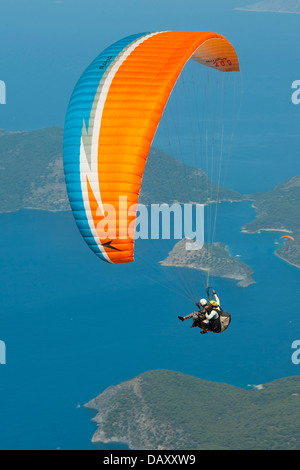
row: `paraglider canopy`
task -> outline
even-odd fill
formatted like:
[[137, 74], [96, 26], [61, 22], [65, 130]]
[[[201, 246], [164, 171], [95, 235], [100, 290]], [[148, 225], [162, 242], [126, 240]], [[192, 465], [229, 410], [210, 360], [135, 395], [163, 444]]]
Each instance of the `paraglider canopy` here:
[[279, 238], [281, 239], [285, 238], [290, 239], [293, 241], [295, 241], [295, 239], [293, 237], [286, 235], [283, 236]]
[[[127, 229], [135, 222], [136, 210], [132, 210], [128, 218], [129, 209], [137, 204], [145, 165], [153, 138], [172, 90], [184, 66], [190, 58], [203, 65], [224, 72], [239, 71], [239, 64], [236, 52], [228, 40], [219, 34], [210, 32], [167, 31], [137, 34], [123, 39], [109, 47], [94, 60], [82, 75], [73, 92], [66, 117], [64, 137], [64, 167], [69, 199], [77, 225], [85, 241], [98, 257], [110, 263], [124, 263], [133, 261], [134, 241]], [[107, 218], [105, 207], [112, 206], [115, 212], [115, 237], [103, 237], [99, 228]], [[126, 197], [125, 205], [120, 205], [120, 197]]]

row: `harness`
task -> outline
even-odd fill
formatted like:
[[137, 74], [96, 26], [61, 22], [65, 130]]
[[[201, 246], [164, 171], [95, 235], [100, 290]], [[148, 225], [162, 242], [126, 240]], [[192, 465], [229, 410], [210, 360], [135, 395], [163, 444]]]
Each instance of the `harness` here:
[[[227, 312], [225, 312], [222, 308], [217, 302], [213, 300], [209, 300], [209, 304], [206, 308], [210, 313], [213, 309], [218, 309], [217, 315], [218, 314], [217, 318], [211, 319], [209, 322], [209, 329], [213, 332], [218, 334], [221, 333], [227, 329], [231, 322], [231, 314]], [[209, 291], [210, 287], [209, 286], [206, 290], [209, 299]]]

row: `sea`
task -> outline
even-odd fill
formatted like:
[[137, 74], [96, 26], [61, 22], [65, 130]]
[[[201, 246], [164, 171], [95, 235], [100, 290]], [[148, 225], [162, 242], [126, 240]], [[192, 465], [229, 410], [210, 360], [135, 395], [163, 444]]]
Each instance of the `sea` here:
[[[169, 369], [211, 381], [228, 383], [246, 389], [287, 376], [299, 375], [300, 367], [292, 363], [292, 342], [300, 339], [299, 291], [300, 271], [274, 255], [281, 232], [242, 233], [241, 228], [256, 216], [250, 202], [220, 204], [215, 239], [226, 243], [232, 255], [251, 266], [255, 283], [247, 288], [238, 287], [235, 281], [216, 278], [211, 280], [224, 308], [232, 314], [230, 329], [221, 335], [202, 335], [187, 322], [182, 324], [176, 316], [192, 312], [195, 307], [191, 300], [181, 295], [179, 285], [183, 276], [179, 272], [172, 287], [169, 274], [167, 288], [163, 281], [169, 269], [159, 266], [157, 253], [147, 257], [147, 266], [141, 259], [126, 266], [114, 266], [100, 261], [87, 247], [78, 231], [71, 213], [25, 210], [0, 215], [0, 340], [6, 344], [6, 364], [0, 364], [0, 449], [127, 449], [124, 444], [92, 444], [91, 439], [97, 427], [91, 420], [96, 413], [82, 406], [108, 387], [130, 379], [148, 370]], [[174, 0], [170, 16], [170, 5], [160, 3], [158, 9], [134, 1], [118, 3], [119, 20], [111, 6], [93, 1], [93, 8], [84, 8], [81, 2], [50, 2], [46, 5], [32, 0], [18, 3], [18, 16], [14, 3], [1, 8], [3, 20], [0, 36], [5, 47], [0, 55], [1, 78], [7, 85], [7, 104], [1, 107], [0, 127], [9, 130], [31, 130], [55, 125], [62, 126], [72, 89], [83, 70], [103, 49], [119, 39], [135, 32], [165, 30], [197, 30], [216, 31], [226, 36], [236, 46], [241, 66], [242, 99], [225, 186], [244, 193], [267, 190], [299, 173], [299, 106], [291, 104], [292, 82], [299, 79], [299, 16], [235, 11], [236, 1], [213, 1], [211, 8], [195, 1], [192, 8]], [[198, 298], [205, 296], [200, 274], [194, 271], [190, 276], [198, 289]], [[143, 245], [140, 252], [150, 253], [151, 239]], [[32, 21], [32, 10], [39, 21]], [[183, 400], [195, 400], [186, 395]]]
[[[157, 259], [148, 257], [148, 269], [139, 261], [126, 265], [110, 265], [99, 260], [83, 242], [70, 212], [53, 212], [26, 210], [0, 215], [1, 239], [0, 287], [1, 296], [0, 339], [6, 343], [6, 364], [0, 365], [0, 448], [6, 449], [126, 449], [126, 445], [110, 444], [93, 445], [90, 441], [97, 425], [90, 420], [96, 413], [82, 406], [108, 387], [130, 379], [148, 370], [165, 369], [182, 372], [206, 380], [227, 383], [244, 388], [299, 374], [299, 367], [292, 362], [292, 342], [300, 338], [299, 293], [300, 270], [286, 263], [273, 254], [280, 237], [280, 232], [242, 233], [241, 226], [253, 219], [255, 212], [249, 202], [220, 204], [216, 237], [228, 244], [231, 255], [253, 267], [255, 284], [246, 288], [238, 287], [235, 281], [216, 278], [211, 280], [224, 308], [232, 313], [232, 325], [223, 335], [199, 335], [199, 329], [190, 329], [190, 322], [181, 323], [176, 317], [194, 311], [194, 305], [190, 300], [165, 287], [163, 282], [157, 283], [148, 276], [152, 266], [163, 280], [165, 268], [157, 264]], [[199, 282], [199, 298], [206, 295], [198, 272], [194, 272], [194, 282]]]

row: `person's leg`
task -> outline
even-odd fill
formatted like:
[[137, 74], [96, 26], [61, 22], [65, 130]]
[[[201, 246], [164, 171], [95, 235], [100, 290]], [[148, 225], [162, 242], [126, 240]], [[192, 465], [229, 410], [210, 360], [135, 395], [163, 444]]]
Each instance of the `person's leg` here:
[[207, 334], [207, 321], [205, 320], [204, 319], [201, 323], [201, 327], [203, 331], [200, 332], [200, 334]]
[[195, 312], [192, 312], [192, 313], [186, 316], [182, 317], [183, 316], [178, 316], [178, 317], [182, 322], [186, 320], [187, 319], [193, 318], [195, 321]]

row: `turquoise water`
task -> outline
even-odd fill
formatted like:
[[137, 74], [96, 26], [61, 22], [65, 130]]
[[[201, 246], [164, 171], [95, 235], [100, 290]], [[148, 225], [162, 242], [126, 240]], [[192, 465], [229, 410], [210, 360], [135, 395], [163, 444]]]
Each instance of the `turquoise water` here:
[[[4, 449], [90, 449], [95, 447], [89, 442], [97, 426], [89, 420], [95, 414], [81, 406], [109, 386], [131, 378], [147, 370], [158, 369], [176, 370], [208, 380], [228, 383], [247, 388], [247, 384], [256, 384], [299, 373], [299, 367], [291, 363], [291, 342], [299, 338], [299, 291], [300, 271], [288, 265], [272, 254], [279, 237], [278, 233], [240, 234], [240, 227], [253, 218], [254, 212], [248, 203], [221, 205], [216, 238], [229, 244], [231, 253], [252, 266], [256, 284], [245, 289], [236, 286], [234, 282], [218, 279], [214, 280], [214, 286], [220, 295], [224, 307], [232, 313], [233, 321], [229, 331], [220, 336], [212, 335], [200, 336], [197, 329], [190, 330], [188, 322], [182, 324], [176, 317], [194, 310], [192, 303], [144, 277], [145, 267], [138, 262], [125, 266], [112, 266], [99, 261], [81, 239], [70, 213], [51, 213], [36, 211], [26, 211], [0, 215], [1, 258], [0, 269], [1, 308], [0, 321], [0, 337], [7, 345], [7, 364], [0, 367], [0, 447]], [[96, 447], [108, 449], [125, 447], [104, 445]], [[199, 297], [204, 295], [199, 281]]]

